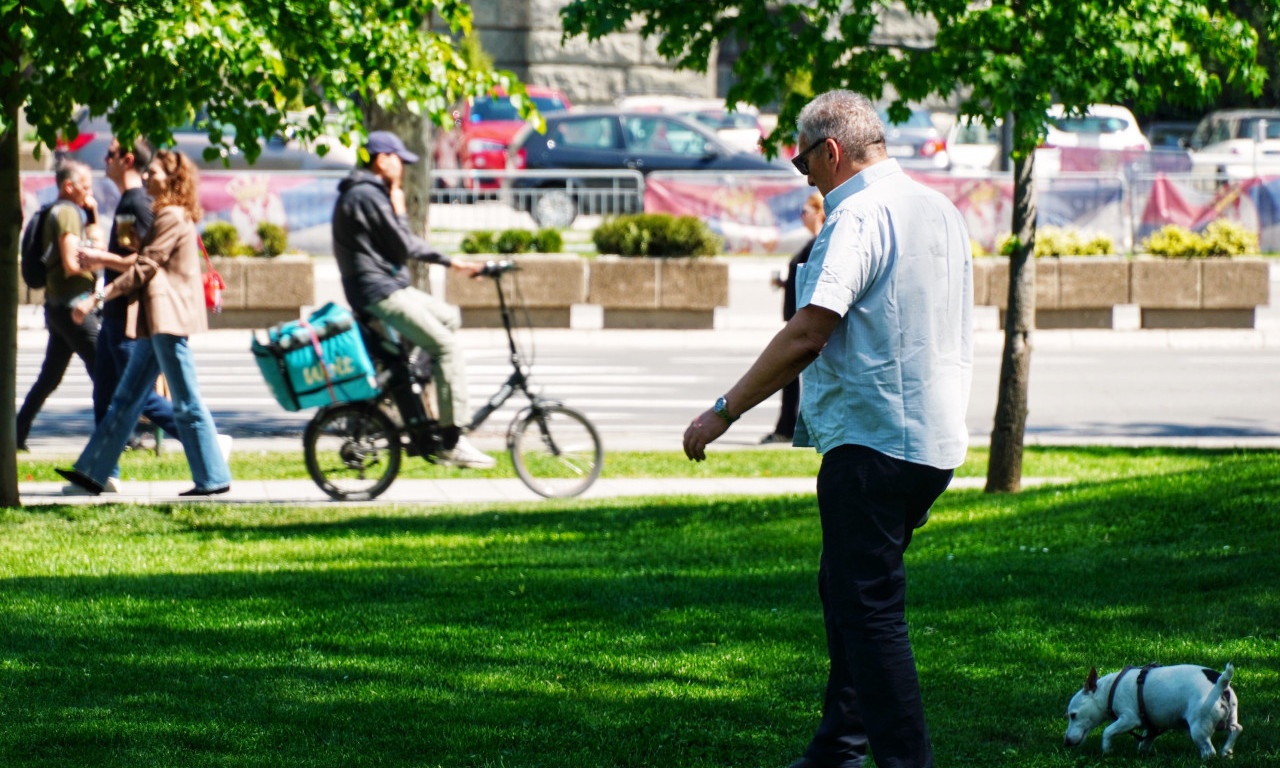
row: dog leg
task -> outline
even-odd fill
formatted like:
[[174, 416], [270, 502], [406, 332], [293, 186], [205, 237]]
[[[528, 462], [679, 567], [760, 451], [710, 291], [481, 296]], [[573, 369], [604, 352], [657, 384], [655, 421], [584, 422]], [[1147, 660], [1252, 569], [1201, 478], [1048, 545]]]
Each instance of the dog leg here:
[[1126, 713], [1122, 713], [1117, 720], [1110, 725], [1103, 731], [1102, 742], [1102, 749], [1104, 754], [1110, 754], [1112, 746], [1112, 739], [1116, 736], [1125, 734], [1140, 727], [1141, 723], [1135, 714]]
[[1200, 751], [1200, 756], [1202, 761], [1215, 757], [1217, 753], [1212, 743], [1211, 738], [1213, 731], [1213, 726], [1202, 721], [1194, 724], [1190, 728], [1190, 737]]
[[1138, 748], [1139, 754], [1145, 756], [1150, 754], [1156, 735], [1149, 731], [1144, 732], [1139, 739]]
[[1231, 719], [1227, 725], [1228, 735], [1222, 750], [1222, 755], [1227, 758], [1233, 754], [1233, 747], [1237, 738], [1244, 729], [1235, 719], [1235, 713], [1233, 710]]

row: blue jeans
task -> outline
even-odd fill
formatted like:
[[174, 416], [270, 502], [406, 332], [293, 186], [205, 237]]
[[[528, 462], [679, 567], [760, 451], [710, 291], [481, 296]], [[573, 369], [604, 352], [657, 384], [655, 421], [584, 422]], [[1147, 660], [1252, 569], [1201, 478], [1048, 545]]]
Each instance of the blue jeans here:
[[[127, 366], [135, 342], [126, 336], [124, 319], [104, 314], [98, 334], [93, 374], [93, 399], [95, 423], [100, 423], [105, 417], [117, 386]], [[144, 401], [142, 415], [171, 437], [177, 437], [177, 428], [173, 415], [173, 408], [169, 401], [155, 392], [154, 387]]]
[[174, 418], [196, 488], [203, 491], [214, 490], [228, 486], [231, 480], [230, 471], [218, 445], [216, 428], [211, 415], [200, 398], [193, 357], [185, 337], [160, 334], [136, 340], [128, 365], [112, 398], [105, 418], [96, 428], [88, 444], [75, 464], [75, 469], [100, 484], [104, 484], [124, 449], [160, 372], [166, 376], [172, 396]]

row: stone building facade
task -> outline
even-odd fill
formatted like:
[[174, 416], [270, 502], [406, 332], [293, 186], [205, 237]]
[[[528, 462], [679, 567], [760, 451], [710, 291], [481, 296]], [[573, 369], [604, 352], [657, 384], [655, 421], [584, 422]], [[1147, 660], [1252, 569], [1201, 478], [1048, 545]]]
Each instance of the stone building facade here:
[[[574, 104], [608, 104], [621, 95], [632, 93], [675, 93], [722, 98], [732, 83], [732, 67], [735, 46], [731, 40], [719, 48], [715, 64], [705, 73], [676, 69], [656, 52], [657, 40], [645, 40], [633, 29], [590, 42], [582, 35], [563, 42], [560, 12], [569, 0], [471, 0], [475, 27], [483, 47], [498, 68], [510, 70], [527, 83], [562, 89]], [[878, 43], [899, 43], [914, 46], [929, 45], [935, 30], [898, 7], [883, 13], [876, 37]]]

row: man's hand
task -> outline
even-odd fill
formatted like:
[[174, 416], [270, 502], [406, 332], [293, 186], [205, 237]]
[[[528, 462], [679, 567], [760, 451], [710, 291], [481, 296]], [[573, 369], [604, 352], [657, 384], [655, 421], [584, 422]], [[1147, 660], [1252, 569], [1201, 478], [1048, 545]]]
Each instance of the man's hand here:
[[96, 305], [96, 300], [90, 297], [80, 301], [72, 306], [72, 319], [77, 325], [81, 325], [88, 314], [93, 311]]
[[476, 261], [462, 260], [453, 259], [451, 262], [451, 268], [460, 270], [475, 278], [484, 267], [484, 263]]
[[683, 447], [687, 457], [694, 461], [701, 461], [705, 459], [705, 447], [727, 431], [729, 424], [712, 410], [708, 409], [691, 422], [684, 435]]

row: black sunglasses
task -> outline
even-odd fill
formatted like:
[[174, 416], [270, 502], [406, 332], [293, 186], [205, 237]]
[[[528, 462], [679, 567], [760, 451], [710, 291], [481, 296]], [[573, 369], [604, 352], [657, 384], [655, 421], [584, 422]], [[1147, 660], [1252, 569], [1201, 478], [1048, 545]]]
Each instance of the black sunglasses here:
[[807, 148], [792, 158], [791, 162], [801, 175], [809, 176], [809, 164], [805, 156], [819, 147], [824, 145], [828, 139], [824, 138], [816, 141]]

